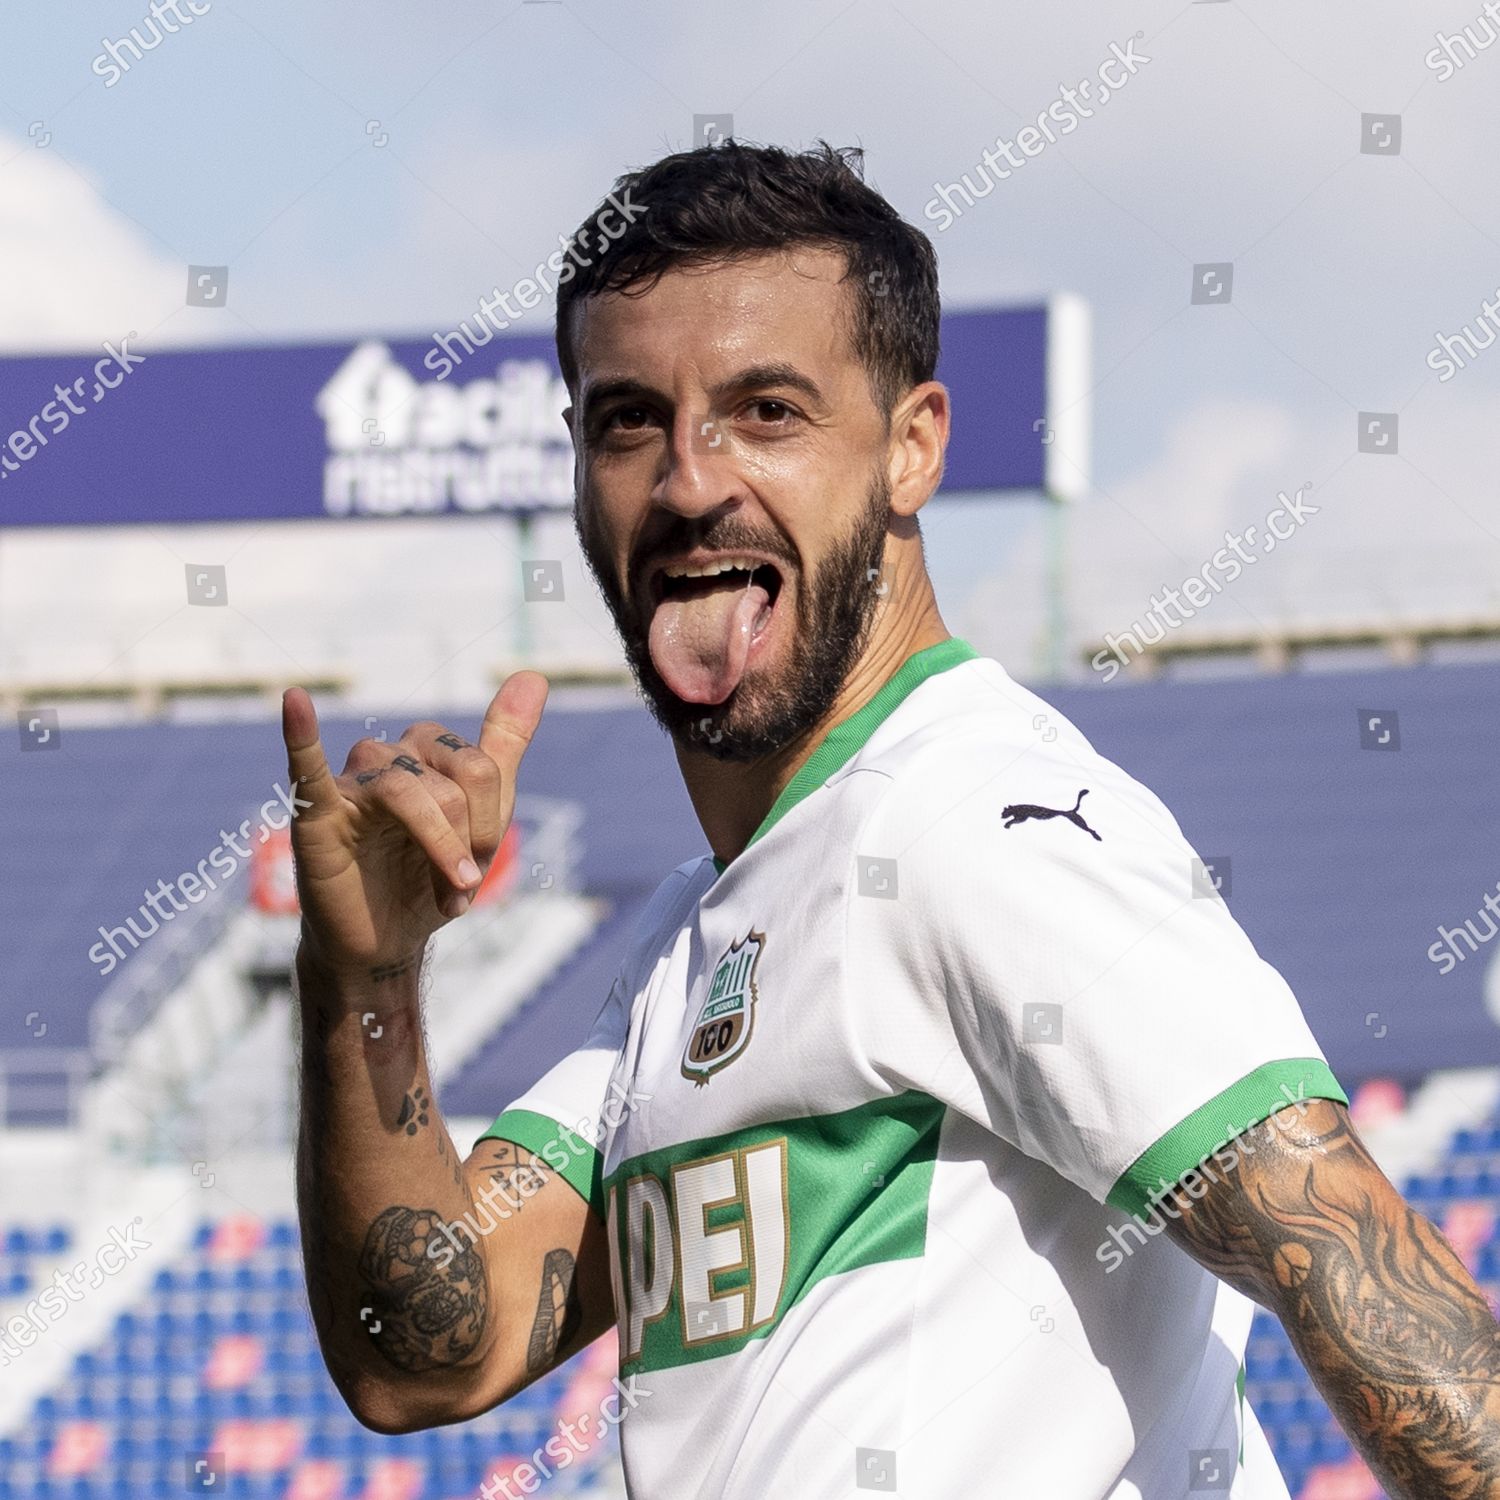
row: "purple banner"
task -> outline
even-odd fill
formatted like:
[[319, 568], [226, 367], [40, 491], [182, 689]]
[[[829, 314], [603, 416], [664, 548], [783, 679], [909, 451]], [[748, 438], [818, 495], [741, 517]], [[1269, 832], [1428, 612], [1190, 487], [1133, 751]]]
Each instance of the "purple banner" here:
[[[567, 509], [572, 502], [572, 451], [560, 413], [567, 401], [549, 334], [505, 335], [461, 354], [456, 368], [432, 339], [143, 352], [132, 336], [88, 354], [0, 359], [0, 527], [499, 513]], [[940, 377], [952, 391], [955, 419], [944, 484], [945, 491], [1006, 490], [1068, 492], [1053, 460], [1063, 383], [1079, 393], [1067, 399], [1076, 414], [1084, 385], [1085, 336], [1062, 339], [1055, 305], [955, 313], [943, 319]]]

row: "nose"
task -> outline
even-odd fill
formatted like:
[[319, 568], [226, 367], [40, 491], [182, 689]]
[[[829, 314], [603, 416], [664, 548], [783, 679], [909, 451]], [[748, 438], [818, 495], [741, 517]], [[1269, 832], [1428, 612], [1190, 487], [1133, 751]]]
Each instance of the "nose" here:
[[652, 497], [655, 506], [686, 518], [698, 519], [736, 505], [745, 498], [745, 487], [736, 465], [728, 426], [703, 414], [683, 411], [675, 418], [665, 466]]

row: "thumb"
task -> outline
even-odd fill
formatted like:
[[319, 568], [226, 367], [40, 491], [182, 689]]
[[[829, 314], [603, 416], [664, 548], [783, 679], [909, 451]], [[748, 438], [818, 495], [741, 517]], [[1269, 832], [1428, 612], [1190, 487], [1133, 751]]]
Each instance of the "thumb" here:
[[301, 687], [290, 687], [284, 693], [282, 703], [282, 732], [287, 753], [292, 795], [307, 799], [313, 805], [301, 816], [315, 818], [338, 810], [342, 800], [321, 744], [317, 714], [310, 695]]
[[479, 746], [500, 768], [506, 788], [513, 786], [515, 773], [539, 723], [548, 694], [548, 682], [539, 672], [521, 671], [510, 675], [497, 692], [486, 711], [480, 733]]

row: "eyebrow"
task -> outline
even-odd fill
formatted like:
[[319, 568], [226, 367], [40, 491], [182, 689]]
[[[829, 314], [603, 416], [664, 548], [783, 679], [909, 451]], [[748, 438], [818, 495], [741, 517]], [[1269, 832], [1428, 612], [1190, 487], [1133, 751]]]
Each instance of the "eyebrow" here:
[[710, 389], [711, 396], [719, 397], [737, 390], [760, 389], [771, 387], [781, 387], [796, 391], [812, 402], [821, 405], [825, 401], [821, 389], [813, 380], [788, 362], [777, 361], [748, 366]]
[[[709, 388], [709, 397], [718, 399], [738, 391], [773, 388], [789, 389], [800, 394], [812, 403], [821, 406], [825, 404], [824, 394], [815, 381], [788, 362], [774, 361], [747, 366]], [[663, 401], [667, 400], [663, 393], [647, 383], [633, 378], [621, 377], [602, 381], [586, 391], [582, 404], [582, 415], [587, 422], [603, 403], [619, 398]]]

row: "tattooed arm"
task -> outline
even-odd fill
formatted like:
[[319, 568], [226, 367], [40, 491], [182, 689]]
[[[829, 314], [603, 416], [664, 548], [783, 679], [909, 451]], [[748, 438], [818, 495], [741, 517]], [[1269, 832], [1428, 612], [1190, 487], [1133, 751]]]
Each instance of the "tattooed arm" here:
[[325, 1361], [351, 1409], [367, 1426], [390, 1433], [463, 1420], [501, 1402], [610, 1325], [613, 1310], [603, 1228], [574, 1188], [506, 1142], [485, 1141], [462, 1163], [436, 1105], [422, 1031], [419, 976], [427, 940], [446, 921], [462, 915], [510, 822], [515, 772], [542, 708], [535, 674], [517, 674], [495, 696], [476, 747], [436, 723], [414, 725], [394, 746], [368, 739], [355, 744], [343, 775], [334, 778], [324, 756], [310, 699], [293, 689], [284, 702], [283, 726], [293, 780], [306, 804], [292, 831], [303, 926], [296, 975], [303, 1045], [296, 1185], [309, 1301]]
[[1236, 1141], [1236, 1165], [1221, 1175], [1191, 1174], [1173, 1190], [1169, 1234], [1205, 1267], [1279, 1316], [1314, 1382], [1393, 1500], [1496, 1500], [1500, 1495], [1500, 1330], [1484, 1297], [1442, 1234], [1406, 1204], [1369, 1155], [1338, 1103], [1316, 1100], [1287, 1107]]
[[[368, 1426], [390, 1433], [463, 1420], [502, 1402], [608, 1328], [614, 1317], [603, 1228], [575, 1189], [513, 1142], [484, 1140], [462, 1164], [430, 1092], [417, 1007], [415, 966], [352, 992], [347, 982], [333, 987], [304, 955], [299, 964], [303, 1022], [302, 1128], [298, 1148], [298, 1194], [310, 1304], [326, 1363], [352, 1411]], [[380, 1019], [377, 1038], [361, 1018], [373, 1011]], [[326, 1004], [336, 990], [342, 996], [335, 1022]]]

